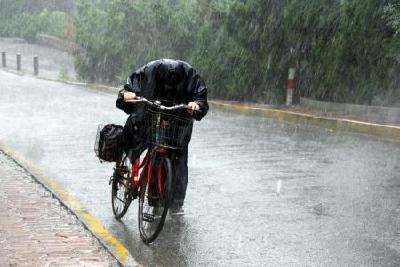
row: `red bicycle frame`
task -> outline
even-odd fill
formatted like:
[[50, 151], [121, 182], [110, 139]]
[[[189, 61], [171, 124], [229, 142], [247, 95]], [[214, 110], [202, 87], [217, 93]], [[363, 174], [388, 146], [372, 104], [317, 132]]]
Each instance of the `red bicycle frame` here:
[[[151, 155], [155, 155], [159, 157], [165, 156], [167, 153], [166, 149], [159, 147], [147, 151], [145, 156], [141, 163], [139, 155], [132, 164], [131, 180], [131, 184], [136, 193], [138, 192], [140, 187], [140, 182], [144, 177], [144, 171], [142, 171], [139, 179], [139, 172], [143, 167], [147, 166], [147, 184], [150, 184], [150, 180], [152, 175], [153, 168], [153, 164], [151, 159]], [[160, 160], [157, 175], [157, 184], [158, 192], [161, 193], [162, 191], [162, 184], [163, 172], [161, 166], [162, 162]]]

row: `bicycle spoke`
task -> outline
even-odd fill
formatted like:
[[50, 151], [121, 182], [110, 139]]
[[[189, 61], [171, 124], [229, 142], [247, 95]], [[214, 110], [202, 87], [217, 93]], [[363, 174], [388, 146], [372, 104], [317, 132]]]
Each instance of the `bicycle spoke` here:
[[118, 197], [116, 197], [116, 199], [125, 204], [126, 202], [122, 199]]

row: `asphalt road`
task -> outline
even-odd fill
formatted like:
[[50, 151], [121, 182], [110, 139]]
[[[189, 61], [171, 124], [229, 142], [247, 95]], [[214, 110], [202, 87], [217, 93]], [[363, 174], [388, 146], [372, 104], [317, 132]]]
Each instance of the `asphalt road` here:
[[400, 143], [357, 134], [332, 132], [314, 127], [278, 122], [269, 119], [211, 110], [204, 120], [196, 124], [190, 147], [189, 166], [189, 185], [185, 207], [186, 215], [177, 219], [168, 219], [162, 233], [153, 245], [147, 246], [141, 242], [138, 231], [136, 201], [122, 222], [115, 221], [112, 214], [108, 179], [112, 172], [112, 164], [100, 164], [94, 155], [93, 145], [98, 123], [124, 123], [127, 115], [115, 108], [115, 95], [86, 88], [41, 80], [0, 71], [0, 140], [46, 171], [80, 202], [128, 247], [138, 262], [147, 265], [161, 265], [278, 266], [400, 266]]

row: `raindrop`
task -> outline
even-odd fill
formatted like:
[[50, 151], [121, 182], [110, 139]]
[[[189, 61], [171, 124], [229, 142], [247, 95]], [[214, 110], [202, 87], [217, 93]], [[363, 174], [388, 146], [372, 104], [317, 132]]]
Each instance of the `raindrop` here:
[[279, 179], [277, 182], [276, 193], [279, 194], [280, 194], [282, 185], [282, 181]]

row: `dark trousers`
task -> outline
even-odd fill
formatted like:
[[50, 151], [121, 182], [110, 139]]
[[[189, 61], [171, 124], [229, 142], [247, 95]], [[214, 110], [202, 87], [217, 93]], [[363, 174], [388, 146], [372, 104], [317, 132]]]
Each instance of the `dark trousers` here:
[[[172, 163], [174, 172], [173, 176], [172, 193], [172, 199], [171, 203], [172, 207], [183, 206], [188, 183], [188, 148], [187, 144], [183, 150], [176, 151], [176, 158]], [[142, 121], [137, 121], [137, 118], [135, 114], [133, 114], [128, 117], [123, 130], [123, 140], [124, 150], [127, 152], [133, 148], [133, 158], [139, 157], [146, 147], [144, 129]]]
[[174, 169], [175, 173], [173, 181], [173, 190], [172, 207], [183, 206], [188, 183], [188, 148], [187, 146], [182, 150], [177, 152], [176, 156], [176, 160], [174, 162]]

